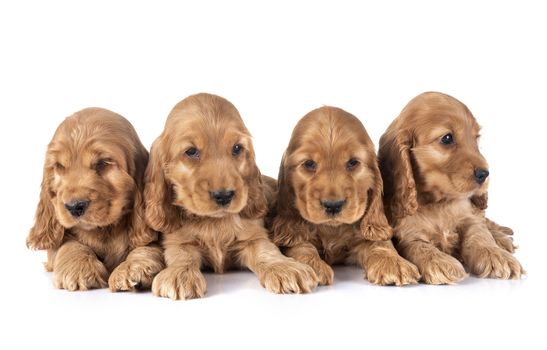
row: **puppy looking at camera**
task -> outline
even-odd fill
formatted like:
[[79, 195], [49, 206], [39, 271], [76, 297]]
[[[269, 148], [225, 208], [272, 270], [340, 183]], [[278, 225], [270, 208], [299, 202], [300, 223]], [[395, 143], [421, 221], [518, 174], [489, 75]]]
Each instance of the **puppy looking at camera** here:
[[272, 193], [256, 166], [251, 137], [235, 107], [228, 101], [218, 96], [203, 93], [188, 97], [176, 105], [168, 116], [163, 132], [152, 145], [150, 162], [146, 171], [145, 197], [146, 205], [146, 220], [151, 227], [163, 233], [164, 254], [167, 267], [157, 275], [153, 282], [152, 290], [155, 295], [175, 299], [202, 298], [207, 288], [201, 268], [210, 268], [219, 274], [232, 267], [246, 267], [255, 273], [265, 288], [276, 293], [299, 293], [310, 292], [317, 284], [317, 277], [311, 268], [282, 255], [278, 248], [269, 240], [263, 221], [268, 209], [267, 196], [271, 197]]
[[332, 107], [323, 107], [310, 112], [299, 121], [295, 128], [281, 163], [279, 175], [279, 193], [272, 227], [274, 242], [285, 250], [285, 254], [312, 267], [323, 285], [330, 285], [333, 281], [333, 272], [331, 265], [341, 263], [357, 264], [363, 268], [369, 281], [381, 285], [401, 285], [417, 283], [419, 276], [417, 268], [398, 255], [391, 241], [392, 231], [384, 214], [382, 200], [382, 181], [373, 144], [361, 122], [354, 116], [341, 109]]
[[157, 238], [157, 233], [149, 229], [144, 221], [143, 181], [148, 155], [131, 124], [121, 116], [102, 108], [86, 108], [65, 119], [57, 129], [47, 149], [40, 198], [36, 213], [36, 220], [27, 239], [27, 246], [33, 249], [47, 250], [46, 270], [53, 272], [53, 282], [56, 287], [73, 291], [107, 287], [107, 282], [112, 291], [132, 290], [151, 286], [154, 275], [163, 268], [163, 259], [160, 247], [152, 244]]
[[487, 204], [488, 166], [478, 147], [479, 132], [480, 128], [472, 114], [464, 104], [450, 96], [435, 92], [427, 92], [412, 99], [389, 127], [380, 140], [379, 158], [384, 184], [386, 214], [394, 227], [394, 235], [398, 242], [397, 247], [403, 256], [418, 266], [424, 282], [432, 284], [448, 284], [458, 282], [466, 276], [466, 268], [472, 273], [481, 277], [500, 278], [504, 279], [519, 278], [524, 272], [520, 264], [511, 254], [515, 248], [507, 234], [512, 230], [498, 225], [483, 216]]

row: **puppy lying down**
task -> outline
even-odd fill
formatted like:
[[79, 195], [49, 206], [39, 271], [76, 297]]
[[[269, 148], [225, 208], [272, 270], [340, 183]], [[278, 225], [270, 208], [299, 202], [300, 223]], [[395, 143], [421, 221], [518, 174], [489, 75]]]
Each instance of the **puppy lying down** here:
[[112, 291], [130, 290], [150, 287], [155, 274], [163, 268], [163, 260], [160, 247], [153, 244], [158, 235], [144, 223], [144, 204], [142, 196], [144, 171], [148, 160], [148, 155], [131, 124], [119, 115], [101, 108], [86, 108], [67, 118], [59, 125], [48, 147], [44, 166], [41, 192], [36, 214], [36, 219], [27, 239], [27, 245], [33, 249], [48, 250], [46, 269], [53, 272], [53, 282], [56, 287], [71, 290], [84, 290], [109, 286]]
[[501, 278], [519, 278], [525, 272], [513, 254], [515, 248], [507, 234], [513, 232], [485, 218], [484, 211], [486, 207], [489, 172], [487, 162], [481, 154], [478, 145], [480, 127], [467, 107], [453, 97], [438, 92], [428, 92], [420, 95], [411, 100], [398, 117], [394, 120], [380, 140], [379, 159], [385, 187], [385, 207], [389, 220], [393, 225], [398, 248], [402, 255], [418, 266], [424, 282], [432, 284], [443, 284], [459, 282], [467, 275], [466, 270], [480, 277]]
[[201, 271], [205, 267], [221, 273], [232, 267], [246, 267], [253, 271], [266, 289], [276, 293], [302, 293], [311, 291], [317, 284], [317, 277], [310, 267], [282, 255], [278, 248], [269, 240], [263, 221], [268, 209], [267, 197], [272, 194], [256, 166], [251, 137], [235, 107], [223, 98], [208, 94], [198, 94], [186, 98], [174, 107], [167, 119], [164, 131], [152, 145], [150, 162], [146, 171], [145, 199], [146, 203], [146, 219], [151, 227], [163, 233], [163, 243], [167, 268], [158, 274], [154, 280], [152, 290], [155, 295], [177, 299], [201, 298], [206, 292], [206, 283]]
[[382, 285], [394, 284], [401, 285], [416, 283], [419, 277], [416, 267], [398, 255], [391, 241], [392, 231], [385, 217], [382, 201], [382, 181], [373, 144], [361, 122], [354, 116], [338, 108], [323, 107], [312, 111], [302, 118], [296, 126], [282, 160], [279, 175], [279, 194], [272, 227], [274, 240], [289, 256], [312, 267], [323, 285], [333, 284], [333, 272], [331, 265], [341, 263], [356, 264], [364, 268], [368, 281]]

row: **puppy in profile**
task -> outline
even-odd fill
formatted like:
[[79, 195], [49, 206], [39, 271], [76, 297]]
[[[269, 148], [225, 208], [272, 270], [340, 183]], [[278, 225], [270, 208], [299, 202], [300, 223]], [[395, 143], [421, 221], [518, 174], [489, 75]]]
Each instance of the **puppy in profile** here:
[[480, 127], [467, 107], [453, 97], [438, 92], [427, 92], [412, 99], [398, 117], [394, 120], [380, 140], [379, 158], [384, 184], [386, 214], [392, 224], [400, 253], [418, 267], [425, 283], [434, 284], [448, 284], [458, 282], [466, 276], [466, 270], [480, 277], [509, 279], [519, 278], [524, 272], [519, 262], [511, 255], [515, 248], [507, 234], [513, 232], [485, 218], [484, 213], [487, 204], [488, 164], [479, 151], [478, 144]]
[[343, 110], [332, 107], [323, 107], [310, 112], [299, 121], [295, 128], [281, 163], [279, 175], [279, 193], [272, 227], [274, 242], [285, 250], [286, 255], [312, 267], [323, 285], [330, 285], [333, 281], [333, 271], [330, 265], [342, 263], [356, 264], [364, 268], [368, 281], [381, 285], [402, 285], [416, 283], [419, 277], [417, 268], [399, 256], [391, 241], [392, 231], [385, 217], [382, 201], [382, 181], [373, 144], [361, 122], [357, 118]]
[[146, 204], [146, 220], [151, 227], [163, 233], [164, 254], [167, 267], [157, 275], [153, 282], [152, 290], [155, 295], [175, 299], [202, 298], [207, 288], [201, 269], [208, 268], [220, 274], [232, 267], [247, 267], [256, 274], [264, 287], [275, 293], [309, 293], [317, 284], [317, 277], [311, 268], [282, 255], [278, 248], [269, 240], [263, 221], [268, 209], [267, 197], [272, 198], [272, 189], [267, 186], [256, 165], [251, 137], [235, 107], [228, 101], [218, 96], [203, 93], [186, 98], [175, 106], [168, 117], [163, 132], [152, 145], [150, 162], [146, 170], [145, 198]]
[[27, 239], [27, 246], [33, 249], [47, 250], [46, 271], [53, 271], [53, 282], [56, 287], [73, 291], [107, 287], [107, 281], [112, 291], [130, 290], [150, 287], [155, 274], [163, 268], [161, 248], [152, 244], [157, 238], [157, 233], [149, 229], [144, 221], [143, 180], [148, 155], [131, 124], [121, 116], [102, 108], [86, 108], [65, 119], [57, 129], [47, 149], [40, 198], [37, 209], [35, 222]]

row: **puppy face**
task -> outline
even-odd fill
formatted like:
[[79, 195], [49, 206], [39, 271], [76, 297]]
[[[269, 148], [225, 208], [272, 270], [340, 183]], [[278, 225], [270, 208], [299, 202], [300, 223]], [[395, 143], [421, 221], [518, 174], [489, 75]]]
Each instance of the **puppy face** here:
[[[265, 208], [265, 200], [261, 190], [257, 188], [260, 184], [260, 174], [255, 164], [255, 159], [250, 135], [242, 121], [236, 108], [228, 101], [220, 97], [207, 94], [200, 94], [189, 97], [178, 104], [169, 115], [164, 132], [153, 145], [151, 165], [147, 171], [147, 184], [145, 192], [147, 200], [147, 216], [151, 225], [165, 229], [171, 220], [165, 214], [174, 210], [168, 206], [181, 207], [195, 216], [220, 217], [230, 214], [241, 213], [258, 203]], [[169, 199], [165, 202], [161, 198], [163, 191]]]
[[415, 170], [419, 174], [416, 178], [420, 192], [432, 193], [440, 197], [446, 198], [462, 196], [470, 196], [484, 191], [488, 182], [488, 166], [478, 147], [478, 143], [480, 127], [473, 116], [464, 104], [446, 95], [424, 95], [411, 103], [408, 109], [413, 111], [406, 122], [407, 124], [414, 125], [414, 143], [411, 152]]
[[362, 217], [371, 201], [374, 189], [379, 180], [373, 145], [361, 123], [355, 117], [340, 109], [331, 107], [325, 107], [309, 112], [296, 126], [282, 165], [288, 185], [294, 194], [294, 203], [301, 216], [308, 221], [317, 224], [337, 225], [354, 223]]
[[86, 229], [111, 225], [116, 222], [126, 213], [130, 210], [136, 185], [131, 175], [127, 158], [131, 152], [124, 143], [127, 138], [123, 123], [114, 116], [108, 115], [100, 119], [99, 114], [93, 114], [86, 116], [79, 114], [66, 120], [60, 126], [48, 148], [45, 167], [51, 179], [48, 191], [58, 220], [66, 228], [80, 227]]
[[425, 202], [485, 195], [487, 189], [489, 172], [487, 163], [478, 148], [478, 141], [480, 128], [472, 114], [464, 104], [452, 97], [441, 93], [431, 92], [419, 95], [408, 104], [390, 126], [380, 141], [379, 157], [385, 184], [386, 197], [391, 203], [392, 210], [403, 216], [413, 212], [416, 208], [417, 195]]
[[49, 249], [61, 245], [65, 229], [79, 229], [88, 231], [117, 224], [123, 234], [129, 234], [130, 244], [134, 246], [145, 245], [156, 239], [157, 234], [148, 228], [142, 219], [144, 215], [144, 204], [142, 198], [144, 172], [148, 159], [148, 155], [131, 124], [121, 116], [102, 108], [87, 108], [69, 117], [58, 127], [47, 149], [39, 204], [37, 208], [35, 224], [31, 230], [27, 242], [29, 247], [37, 249]]

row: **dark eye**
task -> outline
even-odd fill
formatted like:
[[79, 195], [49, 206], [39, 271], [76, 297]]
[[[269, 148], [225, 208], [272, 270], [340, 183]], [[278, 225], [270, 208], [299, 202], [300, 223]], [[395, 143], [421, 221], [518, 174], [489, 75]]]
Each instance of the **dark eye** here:
[[99, 173], [103, 172], [106, 168], [112, 164], [112, 161], [108, 159], [101, 159], [97, 161], [94, 166], [94, 169]]
[[311, 171], [315, 171], [317, 166], [317, 163], [315, 161], [311, 160], [306, 160], [303, 164], [303, 166], [306, 170]]
[[441, 138], [440, 143], [446, 145], [450, 145], [454, 143], [453, 135], [450, 133], [448, 133]]
[[243, 146], [240, 144], [235, 144], [232, 149], [232, 154], [234, 157], [240, 155], [243, 150]]
[[353, 170], [359, 163], [360, 162], [356, 159], [352, 158], [346, 164], [347, 169], [349, 170]]
[[187, 156], [194, 159], [199, 159], [199, 151], [198, 149], [194, 147], [189, 147], [185, 152], [186, 156]]
[[56, 162], [54, 166], [55, 170], [60, 171], [66, 170], [65, 169], [65, 168], [61, 163], [57, 162]]

